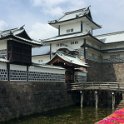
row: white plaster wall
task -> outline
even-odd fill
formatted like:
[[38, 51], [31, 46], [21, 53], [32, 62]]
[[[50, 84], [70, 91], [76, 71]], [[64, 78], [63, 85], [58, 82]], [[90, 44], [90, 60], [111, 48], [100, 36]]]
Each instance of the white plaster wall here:
[[84, 40], [82, 39], [79, 39], [75, 40], [71, 40], [75, 42], [76, 41], [78, 41], [78, 44], [71, 44], [71, 42], [69, 43], [69, 47], [73, 49], [80, 49], [80, 45], [81, 47], [84, 43]]
[[[58, 42], [54, 43], [56, 42], [52, 43], [52, 52], [55, 53], [58, 49], [63, 48], [72, 49], [70, 50], [80, 49], [80, 46], [83, 45], [84, 41], [83, 39], [80, 38], [76, 39], [65, 40], [62, 42]], [[78, 41], [78, 44], [71, 44], [71, 42], [75, 41], [73, 42]], [[56, 45], [60, 43], [63, 43], [64, 45], [62, 46], [60, 46]], [[65, 45], [66, 45], [67, 46], [63, 46]]]
[[41, 55], [43, 56], [32, 56], [32, 62], [40, 64], [48, 62], [50, 60], [50, 56], [48, 55], [43, 55], [45, 56]]
[[7, 69], [6, 63], [7, 65], [7, 63], [0, 62], [0, 69]]
[[5, 40], [1, 40], [0, 43], [0, 50], [8, 49], [7, 48], [7, 41]]
[[[74, 22], [76, 23], [72, 23], [63, 25], [60, 26], [60, 35], [66, 34], [70, 34], [65, 31], [68, 29], [73, 29], [73, 32], [71, 33], [81, 32], [81, 22]], [[82, 29], [84, 30], [82, 30], [84, 34], [85, 34], [92, 30], [92, 28], [88, 25], [85, 23], [82, 24]]]
[[92, 30], [90, 26], [85, 23], [83, 23], [82, 27], [83, 25], [83, 33], [85, 34]]
[[86, 40], [87, 44], [95, 48], [100, 49], [100, 44], [99, 46], [96, 42], [88, 40], [87, 41]]
[[70, 33], [80, 32], [81, 30], [81, 22], [74, 22], [76, 23], [72, 23], [63, 25], [60, 26], [60, 35], [66, 34], [70, 34], [66, 32], [66, 30], [71, 29], [73, 29], [73, 32]]
[[10, 70], [18, 70], [23, 71], [27, 71], [27, 67], [25, 66], [18, 65], [10, 64]]
[[106, 44], [103, 48], [102, 46], [102, 49], [106, 49], [119, 48], [124, 48], [124, 42], [119, 42], [117, 43]]
[[52, 48], [51, 49], [52, 53], [54, 53], [59, 49], [65, 47], [63, 46], [58, 46], [57, 44], [63, 43], [67, 45], [68, 47], [68, 42], [64, 43], [65, 42], [57, 42], [55, 43], [56, 42], [52, 43]]
[[60, 74], [65, 74], [65, 69], [57, 69], [53, 67], [54, 68], [50, 67], [52, 68], [46, 67], [40, 67], [30, 66], [29, 69], [30, 72], [42, 72], [47, 73]]

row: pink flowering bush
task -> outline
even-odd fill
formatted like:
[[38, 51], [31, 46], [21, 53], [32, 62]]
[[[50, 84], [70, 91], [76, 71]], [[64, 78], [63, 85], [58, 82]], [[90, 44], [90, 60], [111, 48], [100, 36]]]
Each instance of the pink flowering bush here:
[[114, 113], [108, 116], [102, 120], [101, 120], [95, 124], [124, 124], [124, 108], [122, 109], [116, 110]]

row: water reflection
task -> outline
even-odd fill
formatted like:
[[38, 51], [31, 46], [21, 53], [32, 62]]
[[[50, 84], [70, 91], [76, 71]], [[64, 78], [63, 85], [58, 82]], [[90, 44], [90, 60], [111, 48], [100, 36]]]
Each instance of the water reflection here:
[[8, 122], [7, 124], [92, 124], [97, 121], [103, 118], [111, 113], [111, 109], [97, 109], [97, 110], [94, 108], [84, 108], [80, 109], [80, 107], [71, 107], [69, 108], [68, 108], [57, 110], [45, 115], [29, 117], [24, 119]]
[[81, 108], [80, 111], [80, 124], [82, 122], [84, 118], [83, 117], [83, 108]]
[[98, 120], [98, 109], [95, 109], [95, 119]]

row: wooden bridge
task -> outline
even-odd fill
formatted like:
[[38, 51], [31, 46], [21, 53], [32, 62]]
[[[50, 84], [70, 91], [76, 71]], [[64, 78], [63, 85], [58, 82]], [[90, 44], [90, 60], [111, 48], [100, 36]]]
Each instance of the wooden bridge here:
[[98, 95], [98, 91], [103, 91], [101, 90], [109, 91], [111, 92], [112, 102], [112, 107], [114, 110], [115, 104], [115, 92], [121, 92], [123, 95], [124, 89], [124, 82], [85, 82], [81, 83], [73, 83], [69, 84], [68, 89], [70, 91], [80, 91], [81, 99], [80, 104], [82, 109], [83, 105], [83, 99], [84, 91], [89, 90], [94, 90], [95, 100], [95, 105], [97, 109], [98, 107], [98, 101], [99, 101], [98, 97], [99, 99]]
[[71, 83], [68, 90], [75, 91], [90, 90], [106, 90], [115, 91], [119, 91], [124, 92], [124, 83], [122, 82], [85, 82], [83, 83]]
[[[103, 91], [101, 90], [110, 91], [111, 93], [111, 95], [112, 99], [111, 97], [112, 103], [111, 101], [112, 105], [112, 109], [116, 108], [115, 107], [115, 92], [121, 92], [123, 95], [124, 89], [124, 82], [85, 82], [81, 83], [71, 83], [68, 88], [69, 91], [80, 91], [80, 98], [81, 96], [80, 103], [82, 109], [83, 105], [83, 99], [84, 91], [89, 90], [94, 90], [95, 102], [95, 107], [98, 108], [99, 95], [98, 97], [98, 91]], [[122, 99], [124, 99], [123, 97]]]

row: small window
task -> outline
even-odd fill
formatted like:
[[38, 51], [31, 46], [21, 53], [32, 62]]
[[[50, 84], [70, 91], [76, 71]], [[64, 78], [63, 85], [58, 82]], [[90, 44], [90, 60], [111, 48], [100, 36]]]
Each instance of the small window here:
[[71, 44], [74, 44], [74, 41], [72, 41]]
[[75, 44], [78, 44], [78, 41], [75, 41]]
[[65, 31], [68, 33], [71, 31], [69, 29]]
[[78, 44], [78, 41], [72, 41], [71, 44]]
[[66, 32], [69, 33], [73, 32], [73, 29], [67, 29]]
[[69, 29], [71, 30], [72, 33], [73, 31], [73, 29]]
[[60, 43], [55, 45], [58, 47], [60, 47], [64, 46], [63, 43]]
[[60, 42], [60, 47], [63, 46], [62, 42], [61, 44]]
[[59, 47], [59, 44], [56, 44], [57, 47]]
[[44, 61], [42, 60], [38, 60], [39, 63], [42, 63]]

